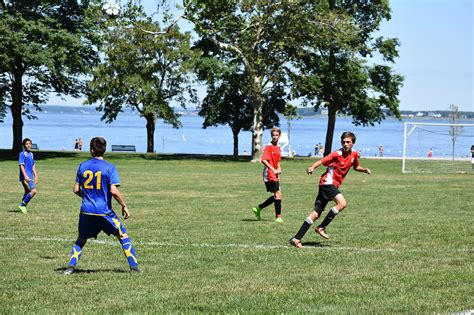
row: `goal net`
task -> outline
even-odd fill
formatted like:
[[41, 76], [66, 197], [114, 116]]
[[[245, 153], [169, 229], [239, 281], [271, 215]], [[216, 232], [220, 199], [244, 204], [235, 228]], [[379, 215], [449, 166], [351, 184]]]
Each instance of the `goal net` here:
[[402, 173], [470, 173], [474, 174], [474, 158], [471, 150], [474, 149], [474, 124], [448, 124], [426, 123], [405, 122], [404, 131], [403, 156]]

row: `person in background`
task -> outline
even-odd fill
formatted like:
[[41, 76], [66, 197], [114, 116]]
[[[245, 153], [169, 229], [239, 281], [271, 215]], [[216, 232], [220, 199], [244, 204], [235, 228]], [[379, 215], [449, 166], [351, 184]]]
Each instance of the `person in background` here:
[[474, 170], [474, 145], [472, 145], [471, 148], [471, 153], [472, 157], [471, 162], [473, 172]]
[[314, 209], [304, 221], [302, 225], [294, 237], [290, 240], [290, 244], [297, 248], [303, 248], [301, 240], [309, 228], [321, 215], [330, 200], [335, 201], [336, 205], [330, 209], [324, 220], [315, 228], [315, 232], [325, 239], [329, 239], [326, 228], [340, 211], [345, 209], [347, 203], [339, 188], [345, 178], [351, 167], [356, 171], [371, 174], [370, 169], [361, 167], [358, 160], [359, 156], [358, 152], [352, 149], [356, 140], [356, 136], [351, 132], [344, 132], [341, 137], [342, 148], [333, 152], [325, 157], [312, 164], [306, 171], [307, 175], [312, 174], [315, 169], [322, 165], [327, 167], [326, 172], [321, 175], [319, 185], [319, 191], [315, 202]]
[[427, 156], [428, 158], [432, 158], [433, 154], [433, 151], [431, 147], [428, 151]]
[[379, 148], [379, 157], [383, 157], [384, 155], [384, 149], [383, 145], [380, 145]]
[[89, 238], [96, 238], [99, 233], [103, 231], [107, 234], [116, 236], [122, 247], [123, 252], [128, 261], [131, 273], [140, 273], [141, 269], [138, 266], [137, 255], [124, 225], [112, 208], [112, 196], [121, 206], [123, 215], [125, 220], [130, 217], [129, 210], [118, 188], [120, 185], [120, 178], [114, 165], [109, 163], [104, 160], [104, 154], [106, 150], [106, 140], [101, 137], [94, 137], [90, 143], [90, 153], [92, 158], [80, 164], [76, 175], [76, 179], [73, 191], [76, 195], [82, 198], [82, 203], [79, 217], [78, 230], [78, 236], [72, 248], [68, 266], [63, 274], [69, 275], [73, 273], [82, 253], [83, 248]]
[[37, 190], [35, 184], [39, 183], [38, 182], [38, 177], [33, 153], [31, 151], [32, 142], [29, 138], [25, 138], [22, 142], [24, 149], [20, 154], [18, 163], [19, 167], [19, 179], [24, 189], [24, 193], [21, 204], [19, 206], [19, 211], [23, 213], [27, 213], [26, 207], [32, 198], [37, 194]]
[[263, 177], [267, 192], [271, 192], [273, 195], [257, 206], [252, 208], [257, 220], [260, 220], [260, 216], [261, 210], [273, 204], [275, 209], [275, 222], [282, 223], [283, 221], [281, 217], [281, 204], [282, 196], [280, 188], [279, 176], [282, 172], [280, 165], [281, 155], [281, 151], [278, 142], [281, 135], [281, 130], [278, 128], [271, 128], [271, 142], [265, 148], [262, 157], [262, 163], [264, 164]]

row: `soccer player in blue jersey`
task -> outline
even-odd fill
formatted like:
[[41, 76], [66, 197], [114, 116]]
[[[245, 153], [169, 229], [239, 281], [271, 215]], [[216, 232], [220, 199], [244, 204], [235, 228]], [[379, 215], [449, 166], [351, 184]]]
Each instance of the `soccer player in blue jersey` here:
[[72, 274], [82, 253], [82, 249], [86, 243], [88, 238], [97, 238], [98, 233], [102, 231], [109, 235], [113, 235], [117, 237], [122, 246], [123, 251], [128, 261], [131, 273], [140, 273], [135, 250], [128, 235], [125, 227], [112, 208], [112, 197], [121, 205], [123, 218], [127, 220], [130, 216], [129, 210], [118, 188], [120, 184], [120, 179], [117, 171], [114, 165], [105, 161], [103, 157], [106, 150], [106, 140], [101, 137], [94, 137], [90, 143], [90, 151], [92, 158], [80, 164], [76, 175], [76, 179], [73, 191], [75, 194], [82, 198], [82, 202], [78, 226], [78, 237], [72, 248], [68, 267], [63, 274]]
[[38, 178], [33, 154], [31, 151], [32, 142], [29, 138], [25, 138], [22, 142], [24, 149], [19, 156], [19, 179], [22, 184], [24, 188], [24, 193], [21, 204], [19, 206], [19, 210], [23, 213], [27, 213], [26, 207], [30, 200], [35, 196], [37, 192], [35, 184], [38, 182]]

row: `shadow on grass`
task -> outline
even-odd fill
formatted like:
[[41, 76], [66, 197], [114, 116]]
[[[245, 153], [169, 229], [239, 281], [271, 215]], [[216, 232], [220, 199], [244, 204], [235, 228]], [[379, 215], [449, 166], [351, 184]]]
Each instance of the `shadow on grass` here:
[[330, 247], [329, 245], [321, 243], [322, 242], [302, 242], [303, 246], [308, 247], [319, 247], [321, 248], [326, 247]]
[[245, 219], [241, 219], [242, 222], [273, 222], [277, 224], [278, 225], [282, 225], [281, 223], [277, 223], [274, 218], [272, 219], [266, 219], [260, 218], [262, 219], [258, 220], [255, 218], [249, 219], [251, 218], [247, 218]]
[[135, 157], [139, 157], [146, 160], [200, 160], [209, 161], [224, 162], [228, 161], [237, 162], [249, 162], [252, 160], [251, 156], [241, 156], [235, 157], [232, 155], [203, 154], [159, 154], [151, 153], [131, 154], [115, 153], [112, 155], [109, 154], [109, 158], [119, 158], [123, 155]]
[[[74, 274], [85, 274], [104, 273], [129, 273], [131, 272], [121, 269], [96, 269], [98, 270], [92, 269], [75, 269], [73, 273]], [[56, 271], [60, 273], [60, 274], [64, 272], [67, 268], [63, 267], [65, 268], [59, 268], [55, 269]]]
[[[230, 161], [235, 162], [249, 162], [252, 160], [251, 156], [241, 156], [235, 157], [231, 155], [203, 154], [168, 154], [146, 153], [128, 153], [106, 152], [104, 157], [108, 160], [119, 160], [136, 159], [164, 161], [169, 160], [198, 160], [222, 162]], [[58, 158], [87, 159], [90, 158], [89, 152], [85, 151], [80, 152], [70, 151], [47, 151], [33, 150], [35, 160], [44, 160]], [[12, 154], [12, 150], [0, 149], [0, 161], [13, 160], [18, 160], [18, 154]]]
[[[58, 158], [75, 158], [73, 159], [82, 158], [86, 159], [90, 156], [86, 153], [82, 152], [60, 151], [41, 151], [33, 150], [35, 162], [37, 160], [44, 160]], [[17, 154], [13, 155], [11, 150], [0, 149], [0, 161], [12, 160], [16, 161], [19, 159]]]

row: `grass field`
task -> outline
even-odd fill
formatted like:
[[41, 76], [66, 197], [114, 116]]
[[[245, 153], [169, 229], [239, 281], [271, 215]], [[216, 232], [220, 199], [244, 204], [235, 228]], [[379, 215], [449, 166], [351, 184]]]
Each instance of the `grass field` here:
[[282, 161], [283, 224], [273, 223], [273, 206], [262, 211], [263, 221], [256, 221], [250, 209], [268, 197], [261, 180], [262, 164], [216, 157], [163, 156], [132, 154], [109, 154], [107, 159], [117, 166], [122, 179], [121, 189], [132, 215], [125, 223], [135, 245], [143, 273], [131, 275], [118, 242], [102, 233], [96, 242], [89, 242], [84, 249], [77, 273], [67, 277], [60, 273], [66, 268], [71, 246], [76, 236], [80, 199], [73, 195], [72, 188], [78, 164], [89, 156], [83, 153], [35, 152], [39, 175], [38, 194], [30, 204], [26, 216], [16, 211], [22, 192], [16, 158], [9, 158], [4, 150], [0, 155], [0, 211], [2, 215], [0, 234], [1, 313], [35, 312], [84, 313], [140, 312], [310, 313], [456, 313], [474, 309], [474, 199], [472, 174], [401, 174], [401, 160], [362, 160], [362, 165], [372, 168], [372, 176], [351, 171], [341, 189], [348, 201], [348, 207], [327, 227], [331, 240], [325, 241], [310, 229], [303, 241], [305, 248], [300, 250], [290, 247], [288, 242], [312, 208], [321, 168], [309, 177], [304, 171], [314, 160], [303, 158]]

